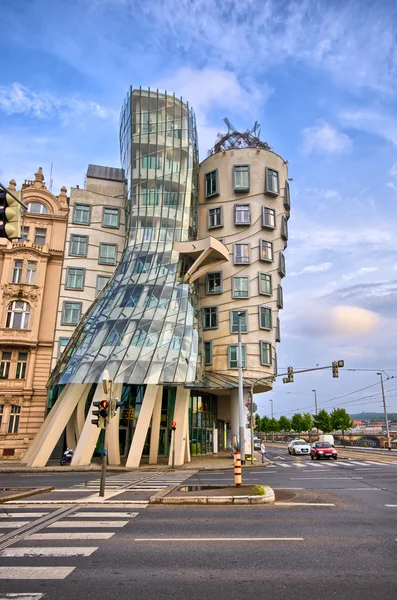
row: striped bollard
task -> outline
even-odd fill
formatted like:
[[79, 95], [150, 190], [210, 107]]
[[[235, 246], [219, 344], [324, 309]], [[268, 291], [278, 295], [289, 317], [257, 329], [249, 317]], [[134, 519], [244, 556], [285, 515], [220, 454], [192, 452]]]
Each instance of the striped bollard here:
[[236, 487], [240, 487], [242, 482], [241, 460], [241, 455], [239, 451], [234, 452], [234, 476]]

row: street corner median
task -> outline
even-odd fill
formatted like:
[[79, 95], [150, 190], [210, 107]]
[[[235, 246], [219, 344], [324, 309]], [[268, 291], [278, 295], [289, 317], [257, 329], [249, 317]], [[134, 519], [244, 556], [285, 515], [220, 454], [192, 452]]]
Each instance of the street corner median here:
[[160, 491], [153, 495], [150, 499], [150, 504], [183, 504], [190, 505], [194, 504], [203, 505], [238, 505], [269, 504], [275, 502], [275, 495], [273, 489], [266, 485], [241, 485], [239, 488], [234, 485], [223, 486], [209, 485], [183, 485], [177, 484]]
[[29, 487], [19, 488], [14, 487], [12, 488], [0, 488], [0, 504], [25, 498], [39, 494], [50, 492], [54, 490], [54, 487], [50, 486], [51, 487], [37, 487], [27, 488]]

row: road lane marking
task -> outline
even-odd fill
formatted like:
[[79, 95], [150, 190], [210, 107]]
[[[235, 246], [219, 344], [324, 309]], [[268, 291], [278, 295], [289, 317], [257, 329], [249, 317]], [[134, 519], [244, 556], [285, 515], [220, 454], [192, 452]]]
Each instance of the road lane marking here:
[[0, 554], [1, 557], [10, 557], [14, 558], [21, 557], [61, 557], [84, 556], [86, 557], [92, 555], [99, 547], [75, 547], [19, 547], [4, 549]]
[[82, 522], [78, 521], [58, 521], [51, 524], [47, 528], [70, 528], [74, 527], [78, 528], [103, 527], [123, 527], [130, 522], [128, 521], [86, 521]]
[[8, 566], [6, 567], [0, 567], [0, 579], [13, 579], [20, 580], [29, 579], [36, 580], [59, 579], [64, 579], [77, 567], [22, 567]]
[[46, 515], [50, 513], [47, 512], [11, 512], [7, 514], [0, 514], [0, 518], [22, 518], [37, 517], [41, 517]]
[[357, 480], [365, 479], [362, 477], [331, 477], [333, 476], [325, 477], [308, 477], [302, 476], [304, 477], [291, 477], [290, 480], [332, 480], [330, 481], [339, 480], [350, 480], [348, 481]]
[[0, 596], [0, 600], [39, 600], [44, 597], [42, 593], [9, 593]]
[[29, 524], [31, 522], [29, 521], [22, 521], [10, 522], [6, 521], [8, 522], [0, 522], [0, 529], [7, 528], [19, 528]]
[[316, 506], [334, 507], [335, 505], [336, 504], [330, 503], [314, 503], [294, 502], [278, 502], [276, 501], [275, 505], [282, 506]]
[[397, 505], [395, 504], [385, 504], [385, 507], [397, 507]]
[[43, 533], [33, 534], [25, 539], [27, 540], [80, 540], [103, 539], [109, 539], [115, 535], [115, 532], [62, 532], [58, 533]]
[[82, 517], [80, 518], [89, 517], [104, 518], [123, 517], [127, 518], [128, 517], [132, 518], [136, 517], [139, 513], [135, 512], [112, 512], [80, 512], [69, 516], [69, 518]]
[[141, 542], [209, 542], [213, 541], [218, 542], [232, 542], [245, 541], [249, 542], [258, 541], [304, 541], [304, 538], [300, 537], [294, 537], [296, 538], [288, 537], [234, 537], [226, 538], [228, 537], [212, 538], [204, 538], [197, 537], [193, 538], [189, 537], [190, 538], [135, 538], [134, 541]]

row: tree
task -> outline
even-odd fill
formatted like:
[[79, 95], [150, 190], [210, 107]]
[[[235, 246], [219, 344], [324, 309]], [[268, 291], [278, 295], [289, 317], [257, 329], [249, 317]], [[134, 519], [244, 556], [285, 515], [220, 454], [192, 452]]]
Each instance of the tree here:
[[300, 413], [295, 413], [297, 414], [294, 414], [291, 420], [292, 429], [299, 434], [303, 431], [305, 430], [304, 424], [305, 425], [304, 419]]
[[292, 427], [290, 419], [289, 419], [285, 416], [281, 416], [279, 420], [279, 427], [281, 432], [282, 430], [285, 434], [286, 433], [290, 432]]
[[269, 417], [265, 416], [261, 419], [261, 430], [266, 433], [270, 433], [272, 430], [272, 425], [271, 420]]
[[277, 419], [273, 418], [271, 420], [270, 418], [271, 428], [271, 432], [278, 432], [279, 430], [279, 422]]
[[321, 409], [318, 414], [313, 418], [314, 426], [322, 431], [326, 434], [326, 433], [330, 433], [333, 429], [333, 427], [329, 413], [324, 409]]
[[254, 427], [254, 431], [257, 432], [261, 431], [261, 419], [258, 413], [254, 414], [254, 421], [255, 425]]
[[312, 417], [310, 413], [305, 413], [303, 416], [304, 425], [303, 428], [304, 431], [309, 431], [312, 429], [313, 425], [313, 421]]
[[333, 426], [333, 430], [337, 431], [338, 430], [342, 431], [343, 441], [344, 446], [344, 438], [345, 432], [353, 427], [353, 422], [349, 415], [344, 408], [335, 408], [332, 412], [330, 416], [332, 425]]

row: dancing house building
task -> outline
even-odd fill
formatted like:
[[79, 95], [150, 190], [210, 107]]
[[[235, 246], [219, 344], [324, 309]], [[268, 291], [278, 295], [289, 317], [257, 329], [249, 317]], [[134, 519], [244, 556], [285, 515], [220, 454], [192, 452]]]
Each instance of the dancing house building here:
[[[126, 234], [124, 251], [113, 277], [80, 321], [51, 376], [52, 404], [47, 418], [23, 460], [32, 467], [45, 464], [58, 440], [66, 430], [66, 444], [75, 449], [73, 464], [88, 464], [94, 453], [102, 450], [102, 433], [91, 421], [92, 403], [103, 398], [102, 377], [106, 369], [113, 383], [113, 392], [124, 404], [110, 422], [108, 434], [109, 464], [119, 464], [124, 457], [126, 466], [137, 467], [144, 455], [152, 465], [162, 456], [170, 456], [171, 423], [175, 420], [175, 464], [184, 464], [192, 454], [215, 452], [226, 447], [228, 439], [238, 431], [237, 331], [239, 319], [243, 341], [244, 396], [247, 402], [251, 384], [257, 379], [276, 372], [276, 342], [280, 337], [278, 311], [282, 306], [281, 278], [286, 274], [284, 254], [290, 205], [286, 163], [260, 139], [256, 129], [240, 134], [229, 125], [229, 133], [219, 138], [210, 155], [199, 167], [194, 113], [188, 104], [174, 95], [141, 89], [131, 89], [121, 113], [120, 130], [121, 159], [126, 183], [125, 220]], [[271, 380], [258, 386], [257, 392], [271, 389]]]

